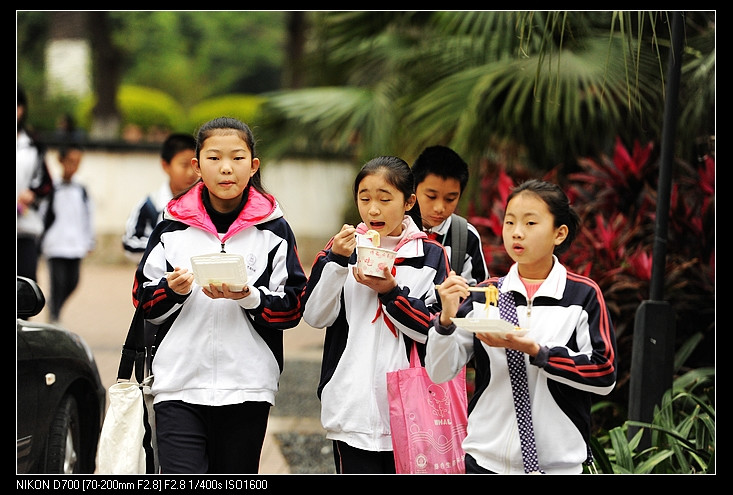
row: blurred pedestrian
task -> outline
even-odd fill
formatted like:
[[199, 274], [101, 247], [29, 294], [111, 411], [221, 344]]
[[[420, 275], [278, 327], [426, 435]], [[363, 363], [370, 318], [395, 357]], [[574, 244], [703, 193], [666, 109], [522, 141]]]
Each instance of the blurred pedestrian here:
[[69, 113], [64, 113], [58, 117], [55, 131], [54, 132], [54, 138], [60, 143], [83, 143], [86, 139], [86, 134], [82, 128], [77, 127], [74, 117]]
[[43, 200], [40, 209], [44, 219], [44, 232], [41, 242], [41, 252], [47, 261], [50, 281], [50, 321], [55, 324], [60, 319], [62, 307], [78, 286], [80, 275], [81, 262], [95, 247], [95, 236], [93, 220], [93, 203], [87, 192], [86, 188], [76, 177], [83, 155], [83, 149], [78, 144], [70, 144], [60, 147], [58, 158], [62, 169], [61, 177], [55, 181], [52, 193]]
[[122, 237], [122, 245], [126, 256], [131, 260], [139, 263], [148, 242], [149, 237], [155, 227], [162, 218], [164, 208], [171, 199], [195, 182], [197, 176], [192, 166], [191, 162], [195, 155], [195, 139], [191, 134], [175, 133], [168, 136], [162, 144], [160, 159], [161, 167], [168, 177], [155, 194], [144, 196], [131, 212], [126, 223], [126, 230]]
[[52, 192], [53, 182], [45, 160], [45, 149], [39, 142], [32, 137], [26, 126], [28, 111], [28, 104], [27, 95], [19, 85], [17, 91], [17, 128], [16, 151], [16, 201], [17, 209], [16, 232], [17, 247], [16, 254], [16, 274], [37, 280], [37, 268], [39, 253], [39, 241], [44, 229], [43, 220], [38, 211], [39, 200]]

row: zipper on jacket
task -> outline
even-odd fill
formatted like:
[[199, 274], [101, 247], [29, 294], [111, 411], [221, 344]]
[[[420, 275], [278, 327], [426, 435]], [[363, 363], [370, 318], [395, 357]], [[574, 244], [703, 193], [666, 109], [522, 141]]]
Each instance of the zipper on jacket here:
[[532, 299], [528, 299], [527, 306], [527, 313], [526, 315], [528, 319], [531, 316], [532, 304], [533, 297]]
[[219, 252], [224, 253], [226, 253], [225, 249], [224, 246], [225, 248], [225, 243], [223, 242], [221, 242], [221, 251]]

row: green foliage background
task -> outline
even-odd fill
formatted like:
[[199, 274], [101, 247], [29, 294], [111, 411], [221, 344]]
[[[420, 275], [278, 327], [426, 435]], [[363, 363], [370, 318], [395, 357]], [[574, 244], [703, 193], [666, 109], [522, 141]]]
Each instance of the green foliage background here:
[[[286, 36], [284, 11], [191, 12], [177, 11], [113, 11], [109, 13], [114, 30], [110, 33], [121, 54], [122, 77], [118, 99], [124, 123], [134, 123], [147, 128], [152, 125], [188, 132], [201, 124], [201, 117], [226, 110], [220, 105], [233, 104], [226, 112], [235, 110], [245, 116], [251, 116], [260, 99], [254, 96], [280, 88]], [[17, 11], [17, 80], [25, 87], [29, 100], [29, 123], [35, 130], [46, 131], [54, 129], [57, 117], [65, 112], [76, 116], [78, 125], [88, 130], [94, 97], [80, 101], [70, 96], [46, 97], [45, 50], [52, 30], [50, 13], [43, 11]], [[204, 110], [208, 100], [214, 107], [210, 111]]]

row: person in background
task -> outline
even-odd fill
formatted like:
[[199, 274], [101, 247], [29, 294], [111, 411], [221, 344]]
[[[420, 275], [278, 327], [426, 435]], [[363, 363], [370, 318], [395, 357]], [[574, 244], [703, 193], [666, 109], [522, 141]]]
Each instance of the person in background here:
[[38, 211], [39, 201], [52, 192], [53, 182], [45, 160], [45, 150], [31, 135], [26, 126], [28, 111], [28, 102], [26, 92], [18, 85], [17, 92], [17, 128], [16, 151], [16, 209], [17, 213], [16, 228], [16, 274], [37, 281], [37, 268], [39, 253], [39, 241], [44, 229], [43, 220]]
[[[321, 421], [328, 439], [332, 440], [336, 472], [340, 474], [396, 473], [391, 434], [386, 372], [410, 367], [409, 357], [413, 342], [418, 342], [418, 353], [423, 356], [425, 339], [433, 317], [440, 309], [435, 288], [448, 275], [448, 261], [441, 244], [427, 238], [421, 227], [419, 207], [416, 202], [414, 180], [409, 165], [398, 157], [385, 156], [372, 159], [363, 166], [354, 181], [353, 194], [362, 222], [356, 226], [344, 225], [317, 255], [302, 299], [304, 320], [314, 328], [326, 328], [320, 379], [317, 394], [321, 402]], [[366, 275], [357, 266], [357, 235], [364, 236], [369, 229], [379, 233], [381, 247], [398, 252], [393, 268], [384, 268], [384, 278]]]
[[[192, 135], [181, 133], [172, 133], [162, 142], [160, 159], [161, 167], [168, 177], [160, 186], [155, 194], [148, 195], [141, 199], [131, 212], [127, 220], [125, 232], [122, 236], [122, 245], [126, 257], [135, 263], [139, 263], [146, 248], [150, 234], [162, 218], [165, 207], [172, 198], [188, 188], [196, 181], [197, 176], [192, 164], [192, 160], [195, 156], [196, 143]], [[144, 325], [144, 337], [147, 348], [153, 347], [158, 329], [157, 325], [145, 320]], [[153, 356], [146, 356], [146, 365], [149, 369]]]
[[[423, 227], [429, 236], [444, 245], [454, 271], [465, 278], [470, 285], [475, 285], [489, 278], [480, 236], [475, 227], [455, 212], [469, 179], [469, 169], [467, 164], [453, 149], [440, 145], [425, 148], [412, 165], [412, 169], [416, 183], [416, 193], [422, 216]], [[466, 386], [469, 400], [475, 391], [475, 372], [473, 360], [466, 364]]]
[[58, 117], [56, 128], [53, 135], [56, 140], [61, 143], [74, 143], [79, 144], [86, 141], [86, 134], [82, 128], [77, 127], [73, 116], [69, 113], [64, 113]]
[[[453, 245], [454, 233], [458, 227], [454, 214], [469, 179], [469, 169], [465, 161], [453, 149], [443, 146], [438, 145], [425, 148], [412, 165], [412, 171], [415, 177], [417, 198], [422, 216], [423, 228], [430, 238], [435, 239], [444, 246], [450, 258], [452, 251], [460, 247]], [[468, 280], [469, 284], [473, 285], [487, 279], [489, 275], [478, 230], [471, 224], [466, 222], [465, 244], [459, 248], [466, 254], [459, 262], [460, 266], [451, 266], [454, 270]]]
[[[254, 137], [249, 126], [236, 119], [223, 117], [207, 122], [198, 130], [193, 168], [201, 180], [171, 200], [166, 207], [163, 220], [154, 229], [135, 274], [133, 301], [136, 308], [142, 305], [145, 318], [166, 331], [165, 336], [159, 331], [152, 367], [157, 446], [162, 474], [257, 474], [271, 406], [275, 404], [283, 363], [283, 331], [297, 326], [302, 316], [300, 298], [307, 279], [299, 259], [295, 237], [275, 197], [265, 191], [261, 181], [260, 160], [256, 154]], [[193, 280], [191, 256], [220, 252], [241, 254], [245, 259], [248, 285], [238, 291], [229, 290], [228, 284], [199, 286]]]
[[[525, 472], [518, 420], [514, 402], [507, 349], [520, 351], [527, 375], [531, 415], [540, 471], [550, 474], [579, 474], [590, 457], [592, 394], [607, 395], [614, 389], [617, 375], [617, 352], [614, 328], [600, 288], [592, 279], [569, 272], [556, 256], [568, 250], [578, 231], [580, 220], [561, 188], [549, 182], [530, 180], [514, 188], [507, 200], [503, 226], [503, 246], [514, 261], [499, 290], [503, 294], [511, 295], [516, 308], [520, 328], [529, 330], [525, 336], [515, 335], [513, 331], [472, 333], [455, 324], [450, 317], [487, 318], [493, 309], [497, 319], [502, 313], [495, 307], [487, 306], [486, 292], [469, 291], [467, 279], [453, 272], [438, 288], [443, 309], [428, 334], [425, 367], [433, 382], [441, 383], [454, 377], [473, 356], [476, 363], [476, 392], [469, 405], [468, 434], [463, 443], [467, 474], [489, 473], [516, 474]], [[498, 285], [499, 279], [494, 277], [478, 286]]]
[[192, 160], [195, 156], [195, 139], [191, 134], [175, 133], [168, 136], [163, 143], [161, 149], [161, 167], [168, 177], [155, 194], [148, 195], [141, 199], [131, 212], [126, 223], [126, 229], [122, 237], [122, 244], [126, 257], [138, 264], [147, 245], [149, 236], [162, 217], [163, 211], [168, 201], [195, 182], [197, 176], [191, 164]]
[[55, 182], [53, 191], [43, 201], [39, 210], [44, 218], [44, 232], [41, 242], [41, 251], [48, 264], [50, 284], [50, 322], [55, 323], [59, 321], [62, 307], [77, 287], [80, 279], [81, 262], [94, 248], [96, 243], [93, 220], [93, 204], [84, 185], [77, 180], [75, 176], [79, 169], [83, 154], [83, 150], [79, 144], [71, 144], [60, 147], [58, 158], [62, 171], [60, 178]]

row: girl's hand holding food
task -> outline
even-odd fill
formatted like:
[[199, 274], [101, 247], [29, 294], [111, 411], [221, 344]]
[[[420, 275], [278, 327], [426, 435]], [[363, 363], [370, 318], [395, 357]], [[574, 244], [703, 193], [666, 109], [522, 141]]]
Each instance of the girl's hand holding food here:
[[356, 233], [356, 228], [352, 225], [344, 224], [340, 231], [334, 237], [331, 251], [335, 254], [348, 257], [353, 253], [356, 248], [357, 244], [355, 233]]
[[175, 292], [182, 295], [188, 294], [191, 290], [194, 279], [193, 273], [184, 268], [176, 267], [174, 271], [167, 274], [166, 277], [168, 282], [168, 286]]
[[361, 268], [353, 267], [352, 269], [353, 275], [356, 281], [370, 288], [380, 294], [385, 294], [397, 286], [397, 283], [389, 267], [384, 267], [384, 278], [376, 276], [365, 275]]
[[442, 310], [440, 314], [440, 324], [443, 326], [449, 326], [451, 322], [450, 318], [455, 317], [459, 306], [462, 300], [469, 296], [469, 286], [466, 279], [451, 270], [448, 277], [440, 285], [436, 286], [442, 305]]
[[245, 286], [242, 291], [231, 291], [226, 283], [222, 283], [221, 288], [217, 288], [215, 285], [211, 284], [207, 287], [202, 288], [204, 293], [209, 297], [213, 299], [218, 299], [222, 298], [226, 299], [237, 300], [242, 299], [250, 294], [250, 290], [249, 286]]

